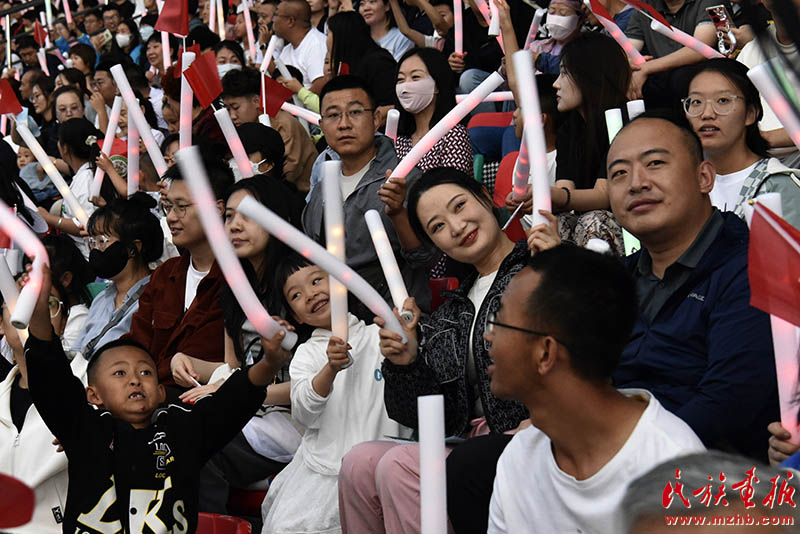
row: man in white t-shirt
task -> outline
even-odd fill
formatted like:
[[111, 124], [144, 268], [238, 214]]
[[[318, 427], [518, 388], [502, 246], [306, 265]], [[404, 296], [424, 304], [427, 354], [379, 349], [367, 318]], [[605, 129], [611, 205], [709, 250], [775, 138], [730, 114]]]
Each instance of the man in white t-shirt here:
[[644, 390], [615, 390], [611, 384], [611, 375], [630, 336], [637, 311], [634, 282], [618, 259], [573, 246], [564, 245], [538, 253], [512, 280], [503, 295], [498, 313], [487, 318], [486, 341], [491, 343], [490, 355], [495, 363], [489, 367], [492, 391], [497, 397], [521, 400], [530, 411], [532, 426], [516, 434], [502, 454], [498, 463], [490, 508], [488, 533], [553, 532], [615, 532], [615, 513], [628, 483], [662, 461], [683, 454], [705, 450], [703, 444], [686, 423], [664, 409], [654, 396]]
[[324, 75], [324, 58], [327, 51], [326, 37], [318, 30], [312, 27], [310, 22], [311, 12], [307, 0], [283, 0], [278, 6], [273, 18], [273, 29], [275, 34], [283, 39], [287, 43], [281, 52], [280, 58], [285, 64], [294, 66], [299, 69], [303, 76], [303, 85], [313, 93], [319, 94], [325, 82]]

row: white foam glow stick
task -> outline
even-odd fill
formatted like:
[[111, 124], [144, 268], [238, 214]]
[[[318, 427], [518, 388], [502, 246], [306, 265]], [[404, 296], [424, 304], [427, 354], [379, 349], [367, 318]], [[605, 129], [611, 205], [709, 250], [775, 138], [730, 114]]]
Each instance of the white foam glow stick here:
[[[323, 166], [323, 191], [326, 243], [327, 251], [341, 262], [346, 262], [344, 227], [343, 201], [340, 184], [341, 168], [341, 161], [324, 161]], [[348, 338], [348, 316], [347, 287], [332, 276], [329, 281], [329, 296], [331, 323], [331, 330], [334, 335], [347, 342]]]
[[46, 21], [45, 14], [46, 13], [40, 12], [40, 21], [43, 27], [45, 37], [45, 41], [44, 48], [47, 49], [51, 47], [51, 43], [49, 35], [49, 26]]
[[386, 328], [400, 334], [404, 343], [407, 339], [399, 322], [387, 303], [375, 289], [350, 267], [338, 260], [318, 244], [299, 230], [264, 206], [250, 196], [246, 196], [240, 203], [237, 210], [267, 230], [271, 236], [279, 239], [339, 280], [374, 313], [384, 319], [386, 323]]
[[398, 129], [400, 115], [399, 111], [395, 109], [388, 110], [385, 131], [385, 135], [391, 139], [396, 144], [397, 133]]
[[400, 313], [405, 322], [410, 322], [413, 318], [413, 313], [409, 310], [404, 310], [404, 303], [408, 297], [408, 293], [399, 268], [384, 225], [379, 213], [375, 210], [368, 210], [364, 216], [384, 274], [394, 305]]
[[276, 51], [282, 49], [283, 45], [283, 39], [273, 34], [271, 37], [266, 50], [260, 69], [262, 73], [269, 75], [269, 64], [270, 60], [274, 58]]
[[504, 82], [503, 77], [495, 71], [478, 86], [463, 100], [459, 103], [425, 134], [409, 152], [398, 164], [390, 176], [405, 177], [429, 150], [446, 134], [454, 127], [481, 102], [486, 96]]
[[183, 52], [182, 57], [182, 63], [180, 103], [179, 126], [179, 147], [182, 149], [192, 145], [192, 123], [193, 101], [193, 93], [190, 85], [184, 74], [185, 70], [193, 63], [195, 56], [195, 52]]
[[622, 48], [633, 64], [638, 65], [645, 64], [646, 60], [633, 44], [616, 24], [615, 22], [604, 17], [597, 15], [596, 18], [603, 26], [609, 34]]
[[308, 109], [286, 102], [281, 105], [281, 109], [291, 114], [300, 119], [306, 120], [309, 124], [319, 125], [320, 115]]
[[250, 4], [247, 0], [243, 0], [242, 4], [249, 50], [251, 63], [256, 60], [256, 50], [253, 27], [250, 10]]
[[552, 211], [549, 179], [547, 169], [547, 160], [541, 110], [533, 70], [533, 63], [531, 53], [525, 49], [513, 54], [514, 69], [517, 77], [520, 105], [525, 127], [532, 178], [532, 188], [533, 200], [532, 227], [541, 224], [548, 224], [548, 220], [538, 212], [541, 210]]
[[645, 111], [645, 105], [644, 100], [639, 99], [637, 100], [628, 101], [626, 104], [629, 120], [632, 120]]
[[776, 83], [772, 78], [766, 64], [762, 64], [752, 68], [748, 72], [748, 76], [751, 80], [783, 126], [796, 146], [800, 149], [800, 117], [795, 115], [789, 103], [779, 89]]
[[44, 0], [46, 17], [46, 25], [48, 28], [53, 26], [53, 22], [52, 7], [50, 1], [51, 0]]
[[[483, 100], [483, 102], [499, 102], [515, 100], [512, 91], [499, 91], [497, 92], [493, 92], [487, 95]], [[469, 96], [469, 94], [456, 94], [456, 102], [459, 103]]]
[[[475, 4], [476, 4], [480, 12], [487, 24], [491, 29], [492, 9], [487, 2], [487, 0], [475, 0]], [[498, 32], [495, 37], [504, 53], [504, 47], [502, 39], [502, 35]], [[491, 0], [492, 3], [495, 0]]]
[[[115, 96], [105, 136], [101, 150], [103, 154], [108, 155], [110, 151], [114, 141], [123, 100], [121, 96]], [[97, 197], [100, 195], [105, 172], [98, 166], [95, 172], [90, 192], [90, 198]]]
[[12, 52], [10, 44], [11, 44], [10, 31], [11, 30], [10, 15], [5, 15], [5, 26], [6, 52], [6, 69], [11, 68], [12, 58]]
[[622, 129], [623, 123], [621, 108], [614, 108], [605, 110], [605, 118], [607, 129], [609, 145], [613, 141], [617, 134]]
[[2, 117], [0, 117], [0, 135], [5, 136], [7, 131], [7, 124], [8, 118], [6, 115], [2, 115]]
[[674, 26], [670, 29], [662, 23], [656, 20], [651, 20], [651, 29], [669, 38], [682, 45], [691, 49], [709, 59], [726, 57], [725, 56], [705, 43], [686, 33]]
[[40, 48], [37, 52], [37, 58], [40, 65], [41, 70], [45, 72], [48, 76], [50, 75], [46, 60], [46, 53], [44, 48]]
[[215, 10], [216, 0], [209, 0], [208, 6], [209, 16], [209, 20], [208, 25], [209, 29], [212, 33], [216, 33], [216, 14]]
[[223, 107], [213, 113], [220, 127], [236, 163], [243, 178], [249, 178], [254, 176], [252, 166], [227, 109]]
[[496, 36], [500, 35], [500, 30], [499, 9], [493, 0], [489, 0], [490, 13], [491, 17], [488, 32], [488, 36]]
[[117, 64], [111, 68], [111, 73], [122, 96], [127, 106], [129, 122], [133, 120], [155, 168], [160, 178], [167, 170], [167, 165], [157, 143], [128, 81], [121, 65]]
[[29, 280], [20, 292], [10, 319], [11, 325], [20, 330], [25, 329], [28, 325], [42, 287], [43, 275], [42, 266], [49, 264], [47, 253], [43, 244], [29, 228], [13, 214], [11, 210], [4, 202], [0, 201], [0, 227], [4, 233], [13, 238], [29, 257], [33, 258], [32, 268], [29, 274]]
[[419, 470], [420, 480], [421, 534], [447, 534], [446, 464], [444, 409], [443, 395], [429, 395], [417, 397], [418, 408], [419, 446], [420, 465]]
[[[17, 300], [19, 296], [19, 291], [8, 264], [5, 256], [0, 254], [0, 292], [2, 295], [5, 303], [12, 314], [15, 308]], [[10, 249], [6, 249], [5, 253], [11, 250]]]
[[70, 5], [69, 4], [69, 0], [64, 0], [63, 5], [65, 17], [68, 24], [72, 24], [73, 22]]
[[515, 163], [513, 178], [513, 183], [512, 194], [513, 198], [518, 199], [524, 195], [530, 182], [530, 166], [529, 149], [527, 141], [527, 127], [523, 131], [518, 157]]
[[165, 72], [171, 65], [171, 53], [170, 49], [169, 36], [168, 32], [161, 31], [162, 56], [163, 68]]
[[225, 231], [221, 216], [218, 211], [216, 199], [211, 189], [207, 175], [202, 163], [199, 149], [196, 145], [177, 151], [177, 161], [190, 189], [193, 200], [197, 206], [201, 224], [211, 246], [215, 257], [226, 280], [247, 318], [262, 337], [272, 339], [282, 328], [286, 334], [281, 344], [284, 349], [291, 349], [297, 341], [297, 335], [283, 328], [271, 317], [256, 295], [245, 274]]
[[217, 14], [218, 30], [221, 41], [226, 39], [226, 23], [224, 15], [223, 4], [223, 0], [219, 0], [216, 2]]
[[[280, 59], [278, 54], [276, 52], [274, 59], [275, 64], [279, 71], [281, 76], [286, 80], [291, 80], [293, 77], [291, 73], [288, 69], [285, 63]], [[299, 108], [303, 108], [302, 103], [298, 96], [296, 94], [291, 97], [295, 106], [298, 106]]]
[[529, 49], [531, 45], [535, 39], [538, 33], [542, 18], [547, 11], [545, 8], [541, 8], [536, 10], [530, 27], [526, 39], [523, 49]]
[[454, 20], [454, 50], [456, 54], [463, 55], [463, 9], [462, 0], [454, 0], [453, 6]]
[[134, 122], [128, 124], [127, 146], [128, 156], [128, 165], [127, 170], [128, 174], [127, 183], [127, 196], [129, 197], [138, 192], [139, 188], [139, 135]]
[[25, 144], [33, 153], [42, 168], [50, 178], [69, 207], [73, 215], [84, 228], [88, 219], [87, 214], [50, 158], [25, 124], [18, 121], [16, 127]]

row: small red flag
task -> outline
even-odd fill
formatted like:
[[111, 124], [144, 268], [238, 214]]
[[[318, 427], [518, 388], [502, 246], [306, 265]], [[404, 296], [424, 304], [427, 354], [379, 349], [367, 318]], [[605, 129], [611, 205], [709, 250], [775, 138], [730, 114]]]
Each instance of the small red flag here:
[[24, 483], [10, 476], [4, 474], [0, 474], [0, 492], [3, 496], [2, 502], [0, 502], [0, 529], [7, 529], [24, 525], [30, 521], [33, 514], [35, 503], [35, 495], [33, 490]]
[[188, 0], [165, 0], [160, 14], [154, 28], [158, 31], [165, 31], [179, 36], [186, 37], [189, 33]]
[[613, 22], [614, 20], [613, 18], [603, 5], [597, 0], [590, 0], [590, 7], [592, 12], [597, 16], [605, 18], [605, 19]]
[[756, 202], [751, 225], [748, 259], [748, 271], [751, 293], [750, 305], [800, 327], [800, 232], [795, 228], [764, 206]]
[[6, 114], [10, 113], [15, 115], [22, 112], [22, 107], [15, 93], [8, 80], [4, 78], [5, 79], [0, 79], [0, 114]]
[[[182, 66], [182, 54], [184, 50], [183, 47], [179, 47], [178, 54], [177, 62], [175, 63], [176, 67], [173, 71], [173, 78], [180, 78], [183, 69]], [[200, 45], [196, 43], [186, 49], [187, 52], [191, 52], [195, 53], [195, 59], [201, 55], [201, 49]]]
[[350, 68], [348, 64], [344, 62], [341, 62], [339, 66], [338, 75], [346, 75], [350, 74]]
[[217, 69], [216, 56], [213, 51], [207, 51], [195, 59], [191, 66], [184, 71], [185, 76], [191, 87], [198, 101], [205, 110], [222, 92], [222, 86]]
[[659, 12], [651, 5], [639, 0], [622, 0], [626, 3], [636, 8], [640, 11], [645, 11], [651, 15], [655, 19], [671, 29], [672, 27], [662, 14]]
[[275, 117], [280, 110], [283, 103], [293, 96], [294, 93], [278, 82], [263, 74], [264, 82], [263, 89], [266, 95], [262, 95], [262, 102], [266, 102], [266, 108], [264, 111], [271, 117]]
[[44, 28], [39, 21], [35, 21], [34, 26], [34, 31], [33, 35], [34, 39], [40, 47], [45, 46], [46, 40], [46, 33]]

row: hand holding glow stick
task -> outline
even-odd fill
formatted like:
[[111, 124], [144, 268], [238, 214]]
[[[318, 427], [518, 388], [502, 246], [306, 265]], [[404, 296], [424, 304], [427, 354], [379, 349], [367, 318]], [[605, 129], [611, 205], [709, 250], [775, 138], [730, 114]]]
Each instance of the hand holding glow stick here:
[[127, 171], [128, 175], [127, 182], [127, 196], [130, 197], [139, 190], [139, 135], [134, 122], [128, 124], [127, 146], [128, 156], [128, 164]]
[[[101, 150], [103, 154], [108, 155], [113, 144], [115, 137], [123, 99], [119, 96], [115, 96], [105, 136]], [[104, 171], [98, 166], [95, 172], [90, 192], [90, 198], [99, 197], [104, 177]]]
[[[182, 71], [181, 76], [180, 111], [179, 116], [179, 145], [180, 149], [186, 148], [192, 145], [192, 123], [193, 101], [193, 94], [192, 89], [184, 73]], [[181, 66], [183, 71], [190, 67], [195, 59], [195, 52], [183, 52]]]
[[43, 170], [50, 178], [67, 204], [74, 217], [78, 220], [81, 226], [85, 227], [88, 220], [88, 215], [77, 199], [64, 179], [59, 172], [50, 158], [30, 131], [27, 125], [21, 122], [17, 122], [17, 131], [22, 138], [25, 144], [33, 153]]
[[190, 189], [193, 199], [196, 204], [201, 223], [219, 265], [231, 290], [239, 303], [247, 318], [262, 337], [272, 338], [282, 329], [286, 334], [280, 345], [287, 350], [291, 349], [297, 341], [297, 334], [281, 327], [266, 311], [256, 295], [245, 274], [226, 233], [219, 212], [216, 199], [211, 189], [206, 172], [202, 164], [199, 149], [196, 145], [178, 151], [177, 156], [178, 163]]
[[552, 211], [551, 204], [549, 179], [547, 171], [547, 161], [541, 111], [533, 70], [533, 63], [531, 53], [525, 49], [513, 54], [514, 69], [518, 80], [520, 106], [527, 134], [526, 139], [530, 162], [532, 177], [532, 191], [533, 201], [532, 226], [550, 223], [539, 211]]
[[463, 56], [463, 9], [462, 0], [454, 0], [453, 6], [454, 22], [454, 50], [456, 54]]
[[385, 135], [391, 139], [394, 144], [396, 144], [397, 133], [398, 129], [400, 114], [399, 110], [394, 109], [388, 110], [385, 131]]
[[412, 311], [403, 309], [404, 303], [408, 297], [408, 293], [399, 268], [385, 228], [380, 215], [376, 210], [372, 209], [366, 212], [364, 216], [386, 280], [395, 306], [406, 323], [412, 322], [414, 315]]
[[403, 342], [407, 342], [407, 338], [400, 323], [386, 302], [375, 289], [350, 267], [338, 260], [318, 244], [250, 196], [246, 196], [240, 203], [237, 210], [267, 230], [272, 237], [279, 239], [340, 281], [374, 313], [384, 319], [386, 323], [386, 328], [401, 335]]
[[425, 134], [398, 164], [392, 173], [391, 177], [405, 177], [431, 148], [446, 134], [454, 127], [481, 102], [486, 96], [503, 83], [504, 79], [499, 73], [495, 72], [488, 77], [470, 93]]
[[250, 10], [250, 4], [248, 0], [243, 0], [241, 4], [243, 8], [243, 12], [246, 29], [250, 59], [251, 63], [256, 61], [256, 50], [253, 27]]
[[535, 39], [538, 33], [541, 21], [543, 17], [547, 10], [542, 8], [536, 10], [530, 27], [526, 39], [523, 49], [529, 49], [531, 45]]
[[443, 395], [418, 396], [419, 449], [420, 463], [419, 470], [420, 480], [421, 534], [447, 534], [446, 465], [444, 407]]
[[644, 100], [639, 99], [637, 100], [628, 101], [626, 104], [629, 120], [629, 122], [645, 111], [645, 105]]
[[612, 143], [617, 134], [623, 128], [623, 122], [621, 109], [617, 108], [609, 109], [604, 111], [609, 143]]
[[[486, 102], [498, 102], [509, 101], [514, 100], [513, 92], [509, 91], [499, 91], [490, 93], [481, 101]], [[456, 102], [459, 103], [469, 96], [469, 94], [456, 94]]]
[[0, 201], [0, 227], [4, 233], [15, 240], [22, 248], [26, 255], [34, 259], [29, 276], [28, 283], [24, 286], [17, 299], [16, 304], [10, 319], [11, 325], [20, 330], [27, 328], [42, 286], [43, 278], [43, 266], [50, 264], [45, 247], [28, 226], [18, 219], [4, 202]]
[[220, 127], [236, 163], [243, 178], [252, 178], [254, 174], [251, 163], [249, 159], [227, 109], [225, 107], [215, 111], [214, 115]]
[[788, 101], [781, 92], [776, 83], [772, 78], [769, 72], [767, 64], [762, 64], [752, 68], [748, 72], [748, 76], [779, 120], [796, 146], [800, 149], [800, 117], [795, 115]]
[[669, 38], [682, 45], [691, 49], [705, 57], [706, 59], [721, 58], [725, 56], [705, 43], [675, 27], [669, 28], [659, 21], [655, 20], [651, 20], [651, 29]]

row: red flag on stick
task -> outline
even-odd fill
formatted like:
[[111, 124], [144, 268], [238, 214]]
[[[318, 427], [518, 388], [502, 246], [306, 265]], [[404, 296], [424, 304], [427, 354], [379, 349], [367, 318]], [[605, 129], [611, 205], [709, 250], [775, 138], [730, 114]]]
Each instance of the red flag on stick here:
[[222, 87], [217, 68], [216, 61], [216, 57], [214, 51], [207, 51], [195, 59], [191, 66], [187, 68], [184, 74], [192, 89], [196, 98], [203, 108], [207, 108], [222, 92]]
[[591, 10], [596, 16], [602, 17], [613, 22], [613, 18], [603, 5], [597, 0], [590, 0], [590, 4]]
[[659, 12], [651, 5], [639, 0], [622, 0], [626, 3], [636, 8], [640, 11], [646, 11], [651, 17], [660, 22], [666, 26], [670, 29], [672, 29], [672, 27], [663, 15]]
[[46, 40], [46, 33], [44, 28], [39, 21], [34, 21], [34, 30], [33, 37], [37, 44], [41, 47], [45, 46]]
[[155, 30], [168, 32], [185, 38], [189, 33], [188, 0], [165, 0], [162, 10], [154, 27]]
[[[175, 64], [175, 68], [173, 71], [173, 78], [180, 78], [183, 69], [182, 66], [182, 55], [184, 51], [183, 47], [179, 47], [177, 61]], [[193, 52], [195, 55], [195, 59], [201, 55], [201, 48], [199, 44], [194, 44], [194, 45], [187, 47], [185, 51], [188, 52]]]
[[263, 74], [265, 83], [263, 87], [266, 95], [262, 95], [262, 102], [266, 102], [266, 108], [264, 111], [271, 117], [275, 117], [281, 108], [282, 104], [292, 97], [294, 93], [278, 82]]
[[748, 271], [751, 293], [750, 305], [800, 327], [800, 232], [763, 205], [756, 203], [751, 225], [748, 261]]
[[22, 112], [22, 108], [12, 87], [7, 79], [0, 79], [0, 114], [6, 114], [10, 113], [15, 115]]

